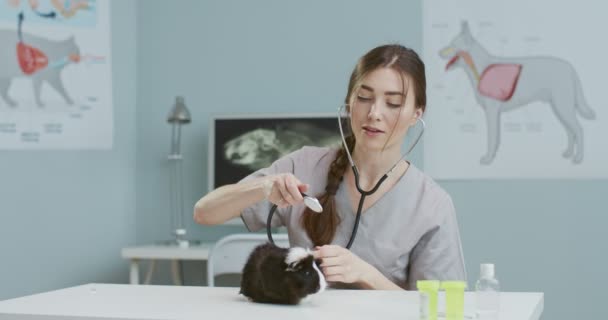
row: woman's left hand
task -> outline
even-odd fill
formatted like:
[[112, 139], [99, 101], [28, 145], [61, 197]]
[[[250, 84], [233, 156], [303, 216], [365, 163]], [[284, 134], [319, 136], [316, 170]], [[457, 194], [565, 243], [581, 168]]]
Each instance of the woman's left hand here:
[[325, 245], [320, 247], [316, 247], [313, 253], [315, 259], [321, 259], [321, 269], [327, 281], [334, 282], [355, 283], [364, 282], [366, 276], [370, 275], [375, 268], [357, 256], [349, 250], [340, 246], [334, 245]]

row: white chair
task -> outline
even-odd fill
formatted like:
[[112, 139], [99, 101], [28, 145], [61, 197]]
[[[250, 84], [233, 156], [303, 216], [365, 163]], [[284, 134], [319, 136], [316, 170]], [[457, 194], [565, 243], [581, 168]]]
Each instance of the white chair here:
[[[218, 275], [232, 273], [240, 274], [250, 254], [255, 247], [268, 241], [267, 234], [233, 234], [222, 238], [212, 247], [209, 253], [207, 264], [207, 279], [209, 287], [213, 287], [215, 278]], [[273, 240], [277, 246], [287, 248], [289, 247], [288, 234], [273, 234]]]

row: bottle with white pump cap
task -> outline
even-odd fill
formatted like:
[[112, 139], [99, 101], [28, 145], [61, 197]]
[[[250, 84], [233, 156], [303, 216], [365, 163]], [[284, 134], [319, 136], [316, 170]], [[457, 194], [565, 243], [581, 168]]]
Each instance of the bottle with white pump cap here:
[[476, 315], [478, 320], [495, 320], [499, 319], [500, 299], [500, 289], [499, 282], [496, 278], [494, 264], [481, 264], [480, 269], [480, 277], [475, 286], [476, 290]]

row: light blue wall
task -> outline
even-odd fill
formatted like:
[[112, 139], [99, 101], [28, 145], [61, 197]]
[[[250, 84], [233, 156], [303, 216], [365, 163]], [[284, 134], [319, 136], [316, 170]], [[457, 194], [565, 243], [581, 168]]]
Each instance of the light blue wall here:
[[132, 1], [121, 1], [120, 5], [112, 6], [112, 60], [114, 103], [114, 149], [109, 151], [0, 151], [0, 279], [0, 300], [91, 282], [127, 282], [128, 266], [120, 257], [120, 248], [135, 241], [135, 206], [136, 80], [136, 44], [136, 3]]
[[599, 235], [608, 221], [606, 200], [608, 181], [521, 181], [478, 181], [440, 182], [452, 194], [459, 216], [462, 238], [471, 285], [478, 276], [478, 264], [489, 260], [496, 263], [497, 274], [505, 291], [545, 291], [545, 310], [543, 319], [553, 320], [588, 319], [605, 319], [605, 308], [601, 308], [607, 295], [603, 286], [605, 282], [605, 267], [608, 263], [606, 254], [608, 247], [604, 236]]

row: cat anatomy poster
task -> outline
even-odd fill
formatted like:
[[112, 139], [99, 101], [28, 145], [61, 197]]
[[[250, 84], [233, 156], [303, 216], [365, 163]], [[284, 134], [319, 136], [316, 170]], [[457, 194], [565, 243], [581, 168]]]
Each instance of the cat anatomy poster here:
[[608, 61], [605, 56], [608, 46], [597, 33], [605, 23], [603, 2], [586, 2], [584, 11], [578, 3], [544, 1], [424, 0], [423, 5], [423, 23], [424, 59], [427, 73], [427, 126], [424, 143], [424, 170], [436, 179], [595, 179], [608, 177], [608, 145], [605, 138], [608, 134], [608, 116], [605, 99], [605, 73], [608, 68]]
[[46, 150], [51, 149], [112, 149], [113, 127], [109, 11], [108, 0], [0, 0], [0, 149]]

